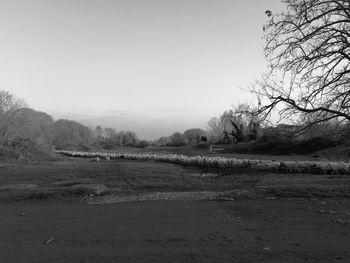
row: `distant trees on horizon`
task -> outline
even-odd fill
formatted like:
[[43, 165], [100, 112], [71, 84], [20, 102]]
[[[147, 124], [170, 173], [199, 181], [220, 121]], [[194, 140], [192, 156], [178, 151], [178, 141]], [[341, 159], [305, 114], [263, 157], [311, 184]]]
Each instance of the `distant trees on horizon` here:
[[97, 126], [94, 130], [93, 132], [96, 138], [96, 145], [99, 145], [107, 149], [113, 149], [114, 147], [121, 146], [138, 146], [140, 141], [137, 136], [135, 132], [129, 131], [120, 131], [118, 132], [113, 128], [108, 127], [104, 128], [100, 127], [102, 126]]
[[0, 147], [11, 144], [11, 141], [21, 142], [17, 138], [29, 140], [41, 147], [52, 149], [50, 148], [54, 147], [58, 149], [77, 149], [86, 150], [90, 148], [102, 148], [111, 149], [118, 146], [135, 146], [144, 147], [148, 145], [147, 141], [138, 139], [136, 133], [131, 131], [122, 131], [116, 132], [116, 130], [108, 127], [104, 128], [98, 126], [94, 129], [85, 126], [79, 122], [65, 119], [61, 119], [54, 121], [52, 117], [48, 114], [28, 108], [23, 100], [14, 96], [8, 92], [0, 90]]
[[[169, 136], [164, 136], [154, 141], [140, 140], [133, 131], [117, 131], [113, 128], [98, 126], [94, 128], [88, 127], [76, 121], [61, 119], [55, 121], [50, 115], [28, 108], [22, 100], [5, 91], [0, 91], [0, 153], [3, 146], [21, 143], [21, 139], [30, 141], [36, 145], [49, 150], [53, 148], [68, 150], [85, 150], [104, 149], [111, 150], [123, 146], [143, 147], [152, 146], [160, 146], [177, 147], [181, 146], [192, 147], [207, 147], [211, 144], [228, 144], [260, 140], [265, 142], [288, 141], [301, 126], [281, 124], [276, 127], [270, 126], [260, 126], [262, 120], [252, 113], [255, 109], [251, 105], [244, 103], [236, 106], [229, 110], [225, 111], [218, 117], [211, 118], [208, 122], [208, 126], [206, 130], [198, 128], [191, 128], [183, 132], [175, 132]], [[311, 139], [315, 137], [331, 138], [337, 140], [344, 138], [345, 134], [349, 135], [348, 129], [344, 126], [339, 127], [332, 123], [328, 122], [308, 128], [302, 137], [295, 138]]]

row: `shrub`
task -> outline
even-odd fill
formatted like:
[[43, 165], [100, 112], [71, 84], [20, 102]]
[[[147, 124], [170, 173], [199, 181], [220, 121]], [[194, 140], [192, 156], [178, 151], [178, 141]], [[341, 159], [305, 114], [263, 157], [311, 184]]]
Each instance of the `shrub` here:
[[202, 142], [196, 144], [195, 147], [196, 148], [205, 149], [209, 149], [210, 148], [210, 144], [206, 142], [202, 141]]
[[30, 139], [17, 137], [10, 140], [4, 142], [0, 147], [0, 159], [10, 161], [16, 160], [17, 161], [36, 161], [53, 160], [57, 160], [53, 155], [52, 151], [52, 147], [48, 145], [47, 146], [39, 145]]
[[137, 147], [144, 148], [150, 145], [149, 144], [146, 140], [141, 140], [141, 142], [140, 140], [136, 146]]

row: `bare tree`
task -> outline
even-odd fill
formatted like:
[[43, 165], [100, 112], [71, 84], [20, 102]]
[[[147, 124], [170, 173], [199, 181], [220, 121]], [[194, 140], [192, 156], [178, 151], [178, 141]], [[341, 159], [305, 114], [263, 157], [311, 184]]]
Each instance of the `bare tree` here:
[[[239, 142], [243, 141], [243, 130], [244, 124], [243, 124], [241, 119], [235, 114], [237, 113], [232, 110], [228, 110], [230, 111], [225, 111], [220, 117], [220, 119], [223, 129], [224, 138], [226, 143], [232, 141], [233, 143], [235, 142]], [[233, 136], [231, 141], [229, 136]]]
[[13, 95], [6, 91], [0, 90], [0, 144], [2, 144], [12, 136], [10, 135], [14, 133], [14, 129], [13, 124], [15, 123], [16, 119], [15, 120], [16, 115], [25, 105], [25, 103], [20, 99], [13, 96]]
[[208, 128], [210, 136], [215, 140], [221, 143], [221, 138], [223, 138], [223, 142], [226, 143], [233, 142], [231, 143], [253, 140], [257, 138], [257, 132], [260, 125], [262, 121], [260, 115], [256, 114], [257, 108], [250, 104], [246, 103], [241, 103], [236, 105], [230, 110], [226, 111], [221, 114], [219, 118], [214, 117], [209, 120], [208, 124]]
[[212, 137], [212, 140], [216, 140], [219, 143], [221, 143], [221, 139], [224, 131], [224, 128], [222, 123], [220, 119], [215, 117], [212, 117], [208, 122], [208, 129], [210, 137]]
[[207, 132], [201, 129], [197, 128], [187, 129], [183, 134], [183, 138], [186, 144], [193, 145], [194, 145], [200, 142], [202, 138], [207, 136]]
[[229, 136], [231, 135], [232, 137], [231, 130], [232, 130], [232, 126], [231, 122], [233, 118], [233, 112], [234, 111], [231, 110], [223, 112], [219, 118], [219, 121], [221, 125], [222, 129], [222, 133], [224, 141], [224, 143], [228, 143], [231, 141]]
[[117, 132], [116, 131], [114, 128], [106, 127], [105, 129], [104, 127], [103, 133], [106, 138], [111, 139], [115, 138], [117, 136]]
[[269, 72], [263, 77], [263, 81], [254, 90], [258, 95], [269, 100], [255, 112], [258, 114], [264, 112], [266, 117], [271, 116], [272, 109], [277, 109], [281, 118], [288, 118], [301, 123], [307, 123], [311, 125], [332, 120], [346, 123], [350, 123], [350, 1], [346, 0], [285, 0], [287, 11], [279, 14], [274, 14], [270, 11], [265, 11], [270, 20], [264, 27], [266, 44], [265, 49], [265, 54], [270, 66]]

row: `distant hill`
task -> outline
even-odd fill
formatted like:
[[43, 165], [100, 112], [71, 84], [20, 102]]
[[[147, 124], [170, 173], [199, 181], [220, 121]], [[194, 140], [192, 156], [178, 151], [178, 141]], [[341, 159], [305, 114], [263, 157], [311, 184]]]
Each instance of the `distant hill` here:
[[151, 118], [141, 114], [126, 112], [115, 112], [113, 113], [99, 116], [74, 114], [68, 113], [51, 113], [54, 119], [65, 118], [77, 121], [87, 126], [94, 127], [98, 126], [115, 128], [117, 131], [126, 130], [134, 131], [140, 139], [145, 139], [149, 140], [156, 139], [162, 136], [169, 136], [175, 132], [183, 132], [186, 130], [194, 127], [205, 128], [208, 120], [209, 119], [193, 117], [193, 118], [171, 115], [159, 118]]

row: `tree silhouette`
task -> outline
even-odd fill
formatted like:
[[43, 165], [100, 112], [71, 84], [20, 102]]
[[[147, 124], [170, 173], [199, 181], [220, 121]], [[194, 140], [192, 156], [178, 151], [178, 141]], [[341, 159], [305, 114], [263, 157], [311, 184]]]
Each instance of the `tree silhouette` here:
[[273, 109], [277, 109], [281, 118], [289, 118], [301, 123], [314, 124], [327, 121], [350, 122], [350, 1], [346, 0], [284, 0], [288, 7], [285, 13], [273, 14], [270, 10], [266, 11], [268, 22], [264, 27], [266, 44], [265, 49], [265, 55], [269, 63], [269, 72], [264, 75], [262, 81], [253, 90], [261, 97], [267, 99], [266, 103], [260, 107], [256, 114], [264, 113], [266, 119], [270, 116]]
[[25, 104], [22, 99], [17, 98], [8, 92], [6, 91], [0, 90], [0, 144], [2, 144], [11, 137], [14, 133], [15, 126], [14, 128], [13, 126], [15, 122], [16, 120], [15, 116], [19, 113], [18, 112], [25, 106]]

